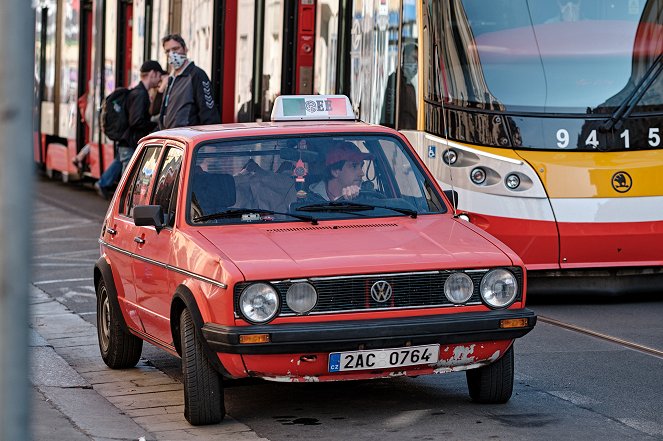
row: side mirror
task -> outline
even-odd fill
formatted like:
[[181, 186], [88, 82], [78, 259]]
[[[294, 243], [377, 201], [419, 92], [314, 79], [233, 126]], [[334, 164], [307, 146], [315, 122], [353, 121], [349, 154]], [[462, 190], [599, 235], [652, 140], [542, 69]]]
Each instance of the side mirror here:
[[144, 205], [140, 206], [135, 206], [133, 210], [134, 225], [138, 226], [154, 226], [158, 232], [164, 228], [164, 214], [161, 205]]
[[458, 195], [457, 191], [453, 190], [444, 190], [444, 193], [447, 198], [453, 204], [454, 208], [457, 208], [458, 204]]

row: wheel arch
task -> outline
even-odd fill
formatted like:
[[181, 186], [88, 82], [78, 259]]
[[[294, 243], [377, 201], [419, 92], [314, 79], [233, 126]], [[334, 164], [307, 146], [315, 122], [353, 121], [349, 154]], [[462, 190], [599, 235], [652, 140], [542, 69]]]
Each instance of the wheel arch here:
[[117, 290], [114, 281], [112, 270], [109, 264], [103, 255], [97, 261], [94, 267], [94, 279], [95, 295], [97, 295], [97, 288], [101, 279], [105, 280], [109, 300], [117, 311], [120, 311], [119, 318], [120, 325], [123, 331], [128, 332], [132, 332], [126, 323], [124, 316], [124, 313], [120, 306], [117, 294]]
[[181, 314], [184, 309], [188, 309], [191, 315], [196, 331], [195, 335], [205, 349], [205, 353], [208, 359], [217, 371], [224, 376], [231, 376], [221, 362], [215, 351], [212, 350], [202, 335], [202, 328], [204, 324], [203, 318], [194, 295], [188, 286], [182, 284], [178, 286], [172, 298], [170, 310], [170, 323], [173, 342], [178, 354], [181, 356], [182, 352], [180, 336], [180, 324]]

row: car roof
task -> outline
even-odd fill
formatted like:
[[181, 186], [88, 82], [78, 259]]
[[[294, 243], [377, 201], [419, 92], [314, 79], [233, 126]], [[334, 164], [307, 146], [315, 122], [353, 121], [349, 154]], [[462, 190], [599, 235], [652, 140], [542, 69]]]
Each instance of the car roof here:
[[146, 136], [143, 140], [150, 140], [167, 138], [195, 144], [202, 141], [224, 138], [244, 137], [290, 135], [354, 132], [394, 134], [399, 134], [395, 130], [382, 126], [356, 121], [299, 121], [273, 122], [238, 123], [185, 127], [162, 130]]

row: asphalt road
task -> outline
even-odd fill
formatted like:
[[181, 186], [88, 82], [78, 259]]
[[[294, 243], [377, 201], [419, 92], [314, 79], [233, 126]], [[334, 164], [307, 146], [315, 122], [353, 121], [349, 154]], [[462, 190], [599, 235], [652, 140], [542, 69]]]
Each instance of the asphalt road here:
[[[552, 297], [530, 298], [530, 305], [542, 318], [531, 333], [516, 342], [516, 383], [513, 398], [506, 405], [477, 405], [470, 402], [463, 373], [400, 379], [354, 382], [289, 384], [249, 381], [226, 383], [225, 399], [228, 413], [257, 432], [260, 436], [273, 440], [313, 439], [322, 440], [354, 439], [371, 440], [472, 440], [495, 439], [524, 440], [539, 439], [630, 440], [663, 439], [663, 286], [659, 296], [612, 298]], [[33, 283], [93, 324], [96, 320], [92, 268], [99, 255], [98, 235], [107, 204], [88, 187], [49, 181], [39, 178], [36, 185], [33, 243]], [[180, 378], [178, 359], [146, 343], [142, 356], [174, 378]], [[654, 352], [626, 347], [623, 342], [651, 348]], [[583, 332], [558, 326], [557, 322], [573, 327], [582, 328]], [[611, 336], [624, 341], [610, 341]]]

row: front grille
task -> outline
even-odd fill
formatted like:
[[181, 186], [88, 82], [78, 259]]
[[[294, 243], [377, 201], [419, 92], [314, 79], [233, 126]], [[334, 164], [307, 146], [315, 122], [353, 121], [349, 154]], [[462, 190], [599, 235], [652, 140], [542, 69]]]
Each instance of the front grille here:
[[[307, 314], [323, 314], [359, 311], [456, 306], [445, 297], [443, 289], [446, 280], [453, 271], [429, 271], [427, 272], [364, 275], [313, 278], [304, 279], [314, 286], [318, 294], [318, 304]], [[278, 316], [287, 316], [298, 315], [286, 305], [286, 295], [288, 288], [294, 283], [291, 279], [280, 281], [267, 281], [279, 291], [281, 302], [281, 310]], [[466, 304], [481, 304], [479, 286], [482, 278], [490, 269], [465, 270], [474, 283], [474, 293]], [[392, 297], [384, 302], [375, 301], [371, 295], [371, 287], [378, 281], [387, 281], [392, 286]], [[518, 280], [519, 293], [516, 302], [522, 298], [523, 276], [520, 267], [508, 267]], [[255, 281], [239, 283], [234, 287], [235, 311], [239, 311], [239, 296], [244, 288]]]

